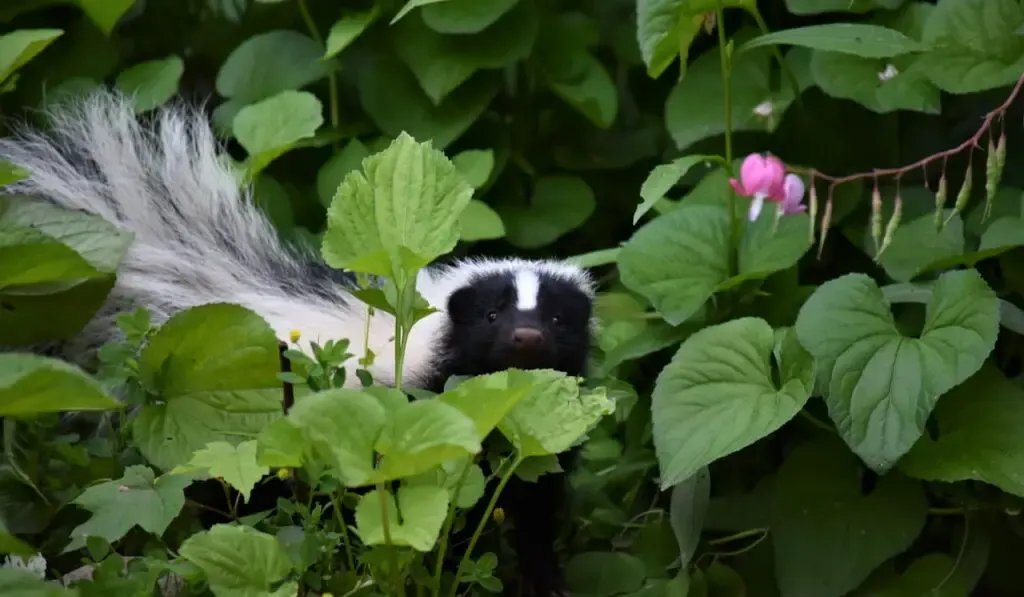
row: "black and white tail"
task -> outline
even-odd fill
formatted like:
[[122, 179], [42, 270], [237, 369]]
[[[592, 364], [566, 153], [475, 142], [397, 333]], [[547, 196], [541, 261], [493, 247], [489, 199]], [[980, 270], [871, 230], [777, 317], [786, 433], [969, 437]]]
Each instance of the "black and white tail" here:
[[[182, 103], [168, 105], [140, 121], [130, 98], [113, 91], [98, 91], [82, 98], [61, 103], [47, 115], [52, 127], [45, 131], [23, 128], [0, 140], [0, 158], [29, 171], [29, 178], [0, 189], [3, 194], [22, 194], [93, 214], [136, 235], [119, 269], [117, 283], [106, 305], [79, 335], [61, 348], [62, 357], [86, 365], [100, 346], [118, 336], [114, 320], [119, 313], [140, 305], [150, 309], [155, 324], [188, 307], [217, 302], [238, 303], [261, 315], [283, 340], [297, 329], [305, 342], [349, 338], [353, 354], [362, 354], [366, 309], [345, 291], [345, 277], [325, 266], [314, 252], [283, 243], [270, 222], [252, 202], [250, 189], [242, 184], [221, 149], [203, 112]], [[382, 312], [373, 317], [369, 340], [378, 360], [371, 372], [381, 384], [394, 380], [393, 319]], [[435, 320], [418, 327], [410, 341], [407, 379], [414, 384], [417, 376], [430, 374], [429, 346], [442, 322]]]

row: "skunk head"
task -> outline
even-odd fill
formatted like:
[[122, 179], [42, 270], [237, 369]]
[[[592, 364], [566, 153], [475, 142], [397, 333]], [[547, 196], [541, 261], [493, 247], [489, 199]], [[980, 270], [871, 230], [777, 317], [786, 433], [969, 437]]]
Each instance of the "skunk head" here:
[[479, 375], [511, 368], [529, 369], [550, 368], [572, 375], [584, 375], [590, 341], [593, 291], [590, 278], [581, 268], [557, 262], [518, 260], [488, 260], [465, 262], [452, 266], [437, 277], [444, 287], [442, 306], [447, 319], [442, 336], [442, 375]]

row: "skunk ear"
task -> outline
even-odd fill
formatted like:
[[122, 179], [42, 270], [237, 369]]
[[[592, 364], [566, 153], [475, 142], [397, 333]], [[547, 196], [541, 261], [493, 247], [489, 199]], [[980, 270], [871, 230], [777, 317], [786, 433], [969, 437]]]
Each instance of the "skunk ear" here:
[[476, 310], [477, 296], [475, 289], [471, 286], [465, 286], [454, 292], [450, 296], [448, 300], [447, 307], [448, 314], [451, 319], [456, 322], [462, 322], [472, 319]]

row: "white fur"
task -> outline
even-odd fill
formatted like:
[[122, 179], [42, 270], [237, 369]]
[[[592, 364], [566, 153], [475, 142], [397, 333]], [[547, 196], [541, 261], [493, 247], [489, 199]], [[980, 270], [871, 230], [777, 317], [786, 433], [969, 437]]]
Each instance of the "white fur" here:
[[523, 311], [529, 311], [537, 308], [540, 288], [540, 278], [536, 271], [523, 269], [517, 272], [514, 279], [517, 295], [517, 309]]
[[[49, 114], [52, 125], [51, 136], [27, 129], [0, 141], [0, 158], [30, 171], [30, 178], [0, 189], [0, 193], [19, 193], [40, 197], [64, 207], [88, 211], [136, 234], [120, 267], [115, 287], [100, 313], [62, 349], [64, 358], [87, 365], [100, 345], [119, 337], [114, 322], [117, 314], [140, 304], [148, 307], [157, 325], [182, 309], [214, 302], [238, 303], [263, 317], [281, 339], [287, 339], [293, 330], [301, 333], [300, 346], [309, 351], [309, 342], [348, 338], [352, 354], [363, 354], [366, 309], [342, 287], [326, 280], [318, 283], [322, 293], [289, 291], [286, 281], [303, 275], [305, 257], [283, 246], [268, 219], [253, 205], [250, 188], [241, 187], [235, 174], [222, 159], [217, 141], [203, 113], [179, 103], [156, 111], [156, 127], [144, 126], [137, 121], [131, 100], [115, 92], [102, 91], [64, 105]], [[439, 357], [439, 341], [449, 320], [443, 310], [451, 293], [490, 271], [520, 273], [517, 279], [536, 280], [539, 272], [571, 281], [592, 297], [592, 281], [585, 271], [567, 263], [515, 259], [476, 259], [421, 271], [416, 288], [438, 312], [415, 324], [408, 339], [403, 381], [416, 386], [428, 379]], [[394, 317], [377, 310], [370, 324], [368, 342], [376, 357], [370, 372], [379, 383], [395, 382]], [[527, 281], [520, 297], [537, 296]], [[358, 384], [355, 375], [348, 375], [349, 384]]]

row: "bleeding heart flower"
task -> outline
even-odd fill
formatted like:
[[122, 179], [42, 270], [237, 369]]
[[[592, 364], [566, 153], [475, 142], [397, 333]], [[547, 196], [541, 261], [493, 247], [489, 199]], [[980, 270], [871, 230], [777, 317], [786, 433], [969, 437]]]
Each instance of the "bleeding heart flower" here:
[[752, 221], [756, 220], [762, 208], [765, 199], [781, 202], [786, 198], [785, 183], [785, 166], [779, 158], [770, 155], [764, 156], [755, 153], [747, 156], [744, 160], [740, 170], [740, 180], [730, 179], [729, 183], [738, 194], [749, 197], [753, 197], [747, 217]]
[[795, 174], [787, 174], [784, 180], [784, 199], [778, 203], [778, 208], [780, 215], [790, 215], [800, 213], [806, 210], [807, 206], [802, 203], [805, 190], [805, 185], [801, 178]]

